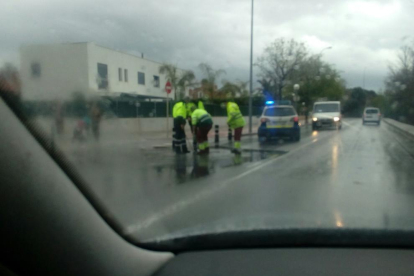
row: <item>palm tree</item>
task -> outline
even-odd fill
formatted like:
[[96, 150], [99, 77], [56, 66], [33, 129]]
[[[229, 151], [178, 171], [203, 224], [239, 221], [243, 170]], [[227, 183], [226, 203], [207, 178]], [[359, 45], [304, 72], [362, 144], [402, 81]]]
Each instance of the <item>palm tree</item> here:
[[246, 97], [248, 96], [248, 92], [247, 87], [248, 82], [244, 82], [239, 80], [238, 79], [235, 83], [227, 81], [225, 81], [223, 86], [221, 89], [221, 90], [226, 96], [231, 98], [242, 97]]
[[223, 96], [221, 92], [221, 91], [218, 90], [216, 82], [218, 78], [222, 75], [226, 73], [225, 71], [220, 69], [218, 70], [214, 70], [210, 65], [205, 63], [201, 63], [199, 66], [205, 77], [201, 82], [201, 86], [200, 88], [205, 96], [209, 97], [211, 99], [216, 98], [220, 98]]
[[191, 71], [184, 71], [180, 73], [178, 68], [176, 66], [169, 64], [164, 64], [160, 66], [159, 71], [160, 74], [165, 74], [167, 78], [170, 82], [174, 91], [174, 100], [177, 100], [177, 95], [179, 99], [182, 99], [184, 96], [186, 88], [193, 86], [194, 86], [195, 74]]

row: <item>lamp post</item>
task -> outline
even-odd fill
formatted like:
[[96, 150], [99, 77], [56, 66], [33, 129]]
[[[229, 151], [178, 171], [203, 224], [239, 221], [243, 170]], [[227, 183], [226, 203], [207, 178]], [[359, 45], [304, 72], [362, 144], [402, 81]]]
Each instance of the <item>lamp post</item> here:
[[252, 134], [252, 104], [253, 84], [253, 18], [254, 4], [254, 0], [252, 0], [251, 3], [251, 35], [250, 61], [250, 82], [249, 101], [249, 134]]
[[322, 54], [325, 50], [329, 50], [333, 48], [334, 47], [330, 46], [328, 47], [327, 47], [321, 50], [319, 54], [320, 58], [322, 55]]

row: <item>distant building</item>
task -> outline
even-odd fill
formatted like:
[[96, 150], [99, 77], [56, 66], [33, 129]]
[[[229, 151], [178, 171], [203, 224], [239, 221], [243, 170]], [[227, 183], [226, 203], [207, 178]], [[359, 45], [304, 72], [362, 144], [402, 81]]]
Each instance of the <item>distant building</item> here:
[[[165, 76], [159, 74], [160, 63], [145, 59], [141, 57], [99, 46], [91, 42], [85, 43], [74, 43], [43, 45], [32, 45], [22, 46], [20, 50], [21, 67], [22, 97], [28, 100], [50, 100], [59, 99], [64, 100], [70, 98], [74, 92], [83, 92], [90, 96], [117, 96], [126, 94], [134, 97], [138, 96], [144, 98], [166, 98], [164, 88], [167, 81]], [[184, 70], [179, 69], [179, 74]], [[169, 96], [174, 99], [174, 94]]]

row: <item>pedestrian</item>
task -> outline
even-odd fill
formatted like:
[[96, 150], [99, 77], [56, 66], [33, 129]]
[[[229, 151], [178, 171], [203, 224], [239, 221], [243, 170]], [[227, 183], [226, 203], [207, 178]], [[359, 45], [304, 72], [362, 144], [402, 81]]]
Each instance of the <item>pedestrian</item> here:
[[305, 117], [305, 124], [308, 125], [308, 118], [309, 114], [307, 106], [304, 106], [303, 109], [303, 114]]
[[99, 140], [100, 136], [100, 123], [102, 115], [102, 112], [98, 104], [96, 102], [92, 104], [90, 114], [91, 112], [91, 121], [92, 131], [94, 136], [96, 140]]
[[205, 109], [204, 105], [202, 101], [198, 99], [197, 104], [197, 108], [200, 109], [205, 110]]
[[234, 147], [232, 151], [232, 152], [236, 154], [241, 154], [241, 137], [243, 128], [245, 124], [245, 122], [241, 112], [240, 111], [239, 106], [234, 102], [228, 101], [230, 102], [225, 102], [225, 106], [227, 110], [228, 120], [227, 118], [227, 123], [230, 128], [234, 130]]
[[189, 123], [192, 134], [194, 134], [193, 131], [191, 120], [192, 116], [192, 107], [197, 107], [195, 108], [205, 110], [203, 102], [201, 100], [191, 101], [189, 97], [185, 97], [185, 101], [187, 110], [187, 119]]
[[192, 107], [196, 107], [196, 104], [192, 101], [190, 99], [187, 95], [185, 98], [185, 102], [186, 106], [187, 114], [186, 118], [189, 124], [191, 132], [194, 136], [191, 120], [192, 114]]
[[53, 108], [54, 114], [55, 124], [56, 130], [59, 135], [63, 133], [64, 129], [64, 123], [63, 108], [62, 104], [60, 101], [56, 101], [54, 104]]
[[174, 128], [175, 134], [173, 138], [173, 149], [174, 147], [176, 153], [189, 153], [186, 143], [185, 127], [186, 123], [187, 111], [185, 103], [183, 101], [179, 101], [174, 105], [173, 110]]
[[198, 154], [209, 154], [208, 132], [212, 129], [213, 121], [210, 114], [206, 111], [202, 109], [197, 109], [194, 105], [192, 108], [192, 117], [193, 133], [195, 133], [197, 141], [198, 147]]

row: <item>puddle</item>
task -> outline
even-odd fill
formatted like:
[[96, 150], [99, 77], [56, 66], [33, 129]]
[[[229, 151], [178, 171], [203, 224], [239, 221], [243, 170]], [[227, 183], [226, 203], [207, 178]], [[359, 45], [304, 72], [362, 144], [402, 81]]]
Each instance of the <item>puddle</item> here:
[[186, 155], [175, 155], [170, 158], [163, 158], [162, 164], [154, 164], [153, 168], [159, 175], [175, 175], [175, 179], [170, 178], [170, 181], [178, 184], [182, 184], [194, 179], [205, 177], [223, 170], [227, 169], [247, 163], [256, 162], [273, 157], [278, 156], [286, 152], [279, 151], [253, 150], [244, 149], [241, 155], [232, 154], [229, 149], [216, 149], [212, 148], [210, 151], [210, 155], [195, 155], [191, 153]]

